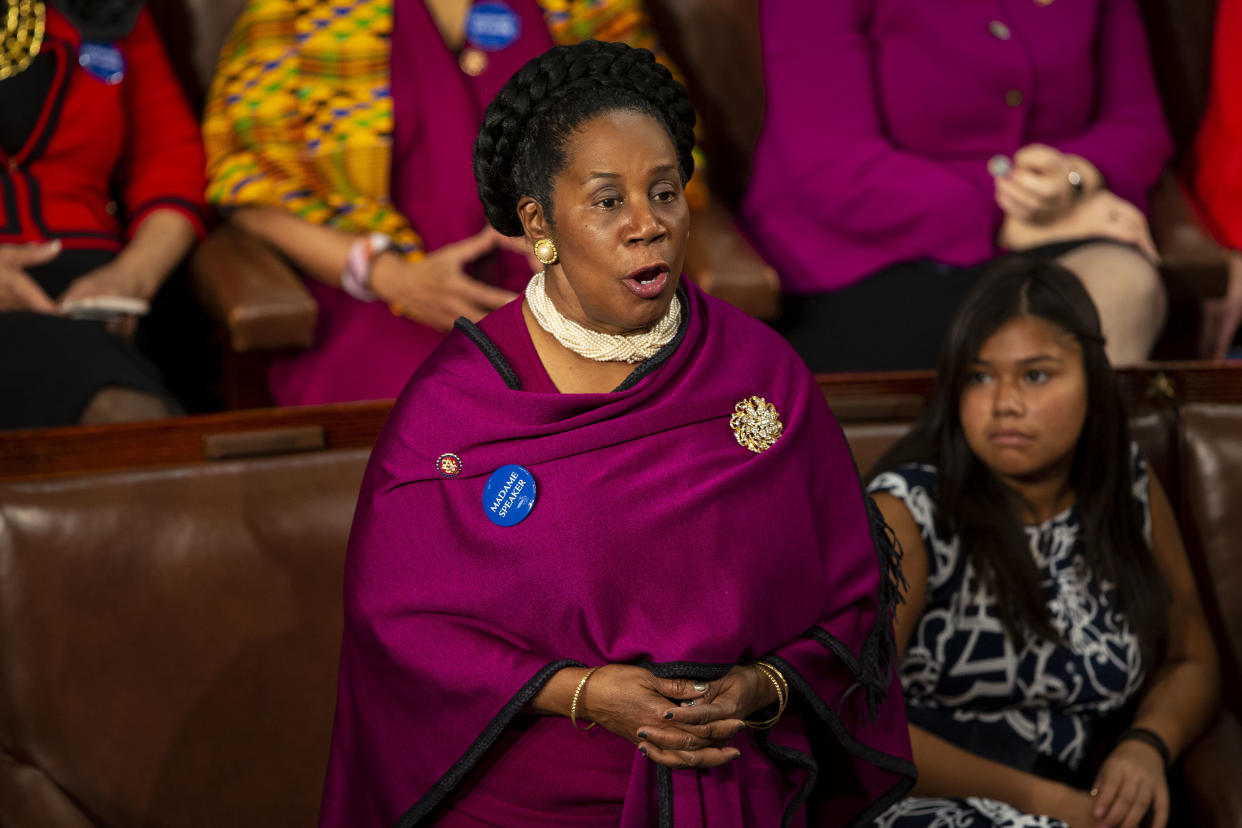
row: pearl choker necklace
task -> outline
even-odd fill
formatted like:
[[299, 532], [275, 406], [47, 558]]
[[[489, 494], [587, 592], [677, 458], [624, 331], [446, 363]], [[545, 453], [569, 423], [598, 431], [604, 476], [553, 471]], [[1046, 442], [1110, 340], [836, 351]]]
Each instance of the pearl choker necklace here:
[[681, 301], [674, 297], [663, 317], [645, 332], [630, 335], [608, 334], [591, 330], [565, 317], [555, 306], [545, 292], [545, 270], [533, 275], [526, 289], [525, 294], [528, 305], [540, 327], [555, 338], [560, 344], [576, 354], [595, 361], [637, 363], [649, 358], [670, 342], [678, 331], [681, 320]]

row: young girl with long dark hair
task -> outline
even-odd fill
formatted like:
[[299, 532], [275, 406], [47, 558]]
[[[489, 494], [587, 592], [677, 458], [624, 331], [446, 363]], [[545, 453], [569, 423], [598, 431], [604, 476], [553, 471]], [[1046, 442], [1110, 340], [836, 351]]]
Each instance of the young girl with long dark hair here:
[[944, 345], [934, 397], [912, 431], [880, 459], [870, 489], [905, 550], [906, 604], [896, 612], [896, 632], [919, 780], [913, 796], [896, 805], [876, 823], [883, 826], [1109, 826], [1166, 825], [1170, 811], [1166, 768], [1204, 728], [1218, 700], [1216, 656], [1169, 503], [1133, 441], [1091, 299], [1075, 276], [1055, 263], [1014, 256], [992, 267], [964, 302]]

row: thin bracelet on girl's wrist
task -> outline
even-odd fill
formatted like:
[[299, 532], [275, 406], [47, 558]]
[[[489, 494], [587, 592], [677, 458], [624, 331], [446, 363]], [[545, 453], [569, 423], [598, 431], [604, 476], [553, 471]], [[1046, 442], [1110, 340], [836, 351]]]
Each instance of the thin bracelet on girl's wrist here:
[[1165, 741], [1155, 732], [1147, 728], [1135, 727], [1123, 732], [1118, 740], [1118, 744], [1128, 740], [1134, 740], [1142, 742], [1155, 749], [1161, 756], [1163, 767], [1167, 770], [1171, 763], [1171, 753]]

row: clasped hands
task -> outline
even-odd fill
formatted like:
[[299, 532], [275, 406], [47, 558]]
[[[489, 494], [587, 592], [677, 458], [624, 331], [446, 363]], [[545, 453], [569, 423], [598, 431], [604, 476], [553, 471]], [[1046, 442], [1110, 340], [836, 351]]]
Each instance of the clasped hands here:
[[[1059, 241], [1092, 237], [1110, 238], [1136, 246], [1153, 262], [1159, 262], [1159, 257], [1145, 216], [1136, 206], [1105, 189], [1101, 174], [1089, 160], [1040, 144], [1030, 144], [1015, 152], [1011, 169], [995, 179], [995, 200], [1006, 216], [996, 239], [1000, 246], [1015, 251]], [[1078, 175], [1082, 185], [1079, 191], [1070, 182], [1071, 171]]]
[[633, 743], [653, 762], [672, 768], [708, 768], [722, 765], [737, 759], [741, 752], [731, 744], [732, 737], [745, 727], [743, 720], [778, 701], [774, 687], [761, 670], [753, 665], [735, 666], [723, 677], [706, 683], [704, 690], [697, 690], [690, 679], [661, 679], [642, 667], [611, 663], [597, 670], [583, 689], [578, 715], [579, 719], [587, 719]]

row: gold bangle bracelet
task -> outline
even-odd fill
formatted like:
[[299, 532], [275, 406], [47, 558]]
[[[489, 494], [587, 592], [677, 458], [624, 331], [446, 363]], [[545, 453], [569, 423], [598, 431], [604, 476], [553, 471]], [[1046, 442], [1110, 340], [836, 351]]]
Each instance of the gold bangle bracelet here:
[[783, 713], [790, 697], [788, 683], [780, 670], [772, 665], [765, 662], [758, 662], [757, 666], [767, 674], [770, 680], [774, 680], [777, 686], [779, 711]]
[[589, 669], [583, 677], [579, 681], [572, 697], [570, 715], [571, 723], [575, 730], [588, 731], [597, 724], [593, 721], [586, 728], [580, 728], [577, 723], [577, 715], [580, 696], [588, 680], [601, 666], [597, 666]]
[[776, 668], [764, 662], [756, 662], [755, 666], [772, 684], [776, 691], [778, 700], [778, 709], [774, 716], [766, 720], [758, 721], [744, 720], [745, 725], [753, 729], [768, 729], [775, 725], [780, 719], [786, 708], [789, 697], [788, 690], [788, 685], [782, 673]]

